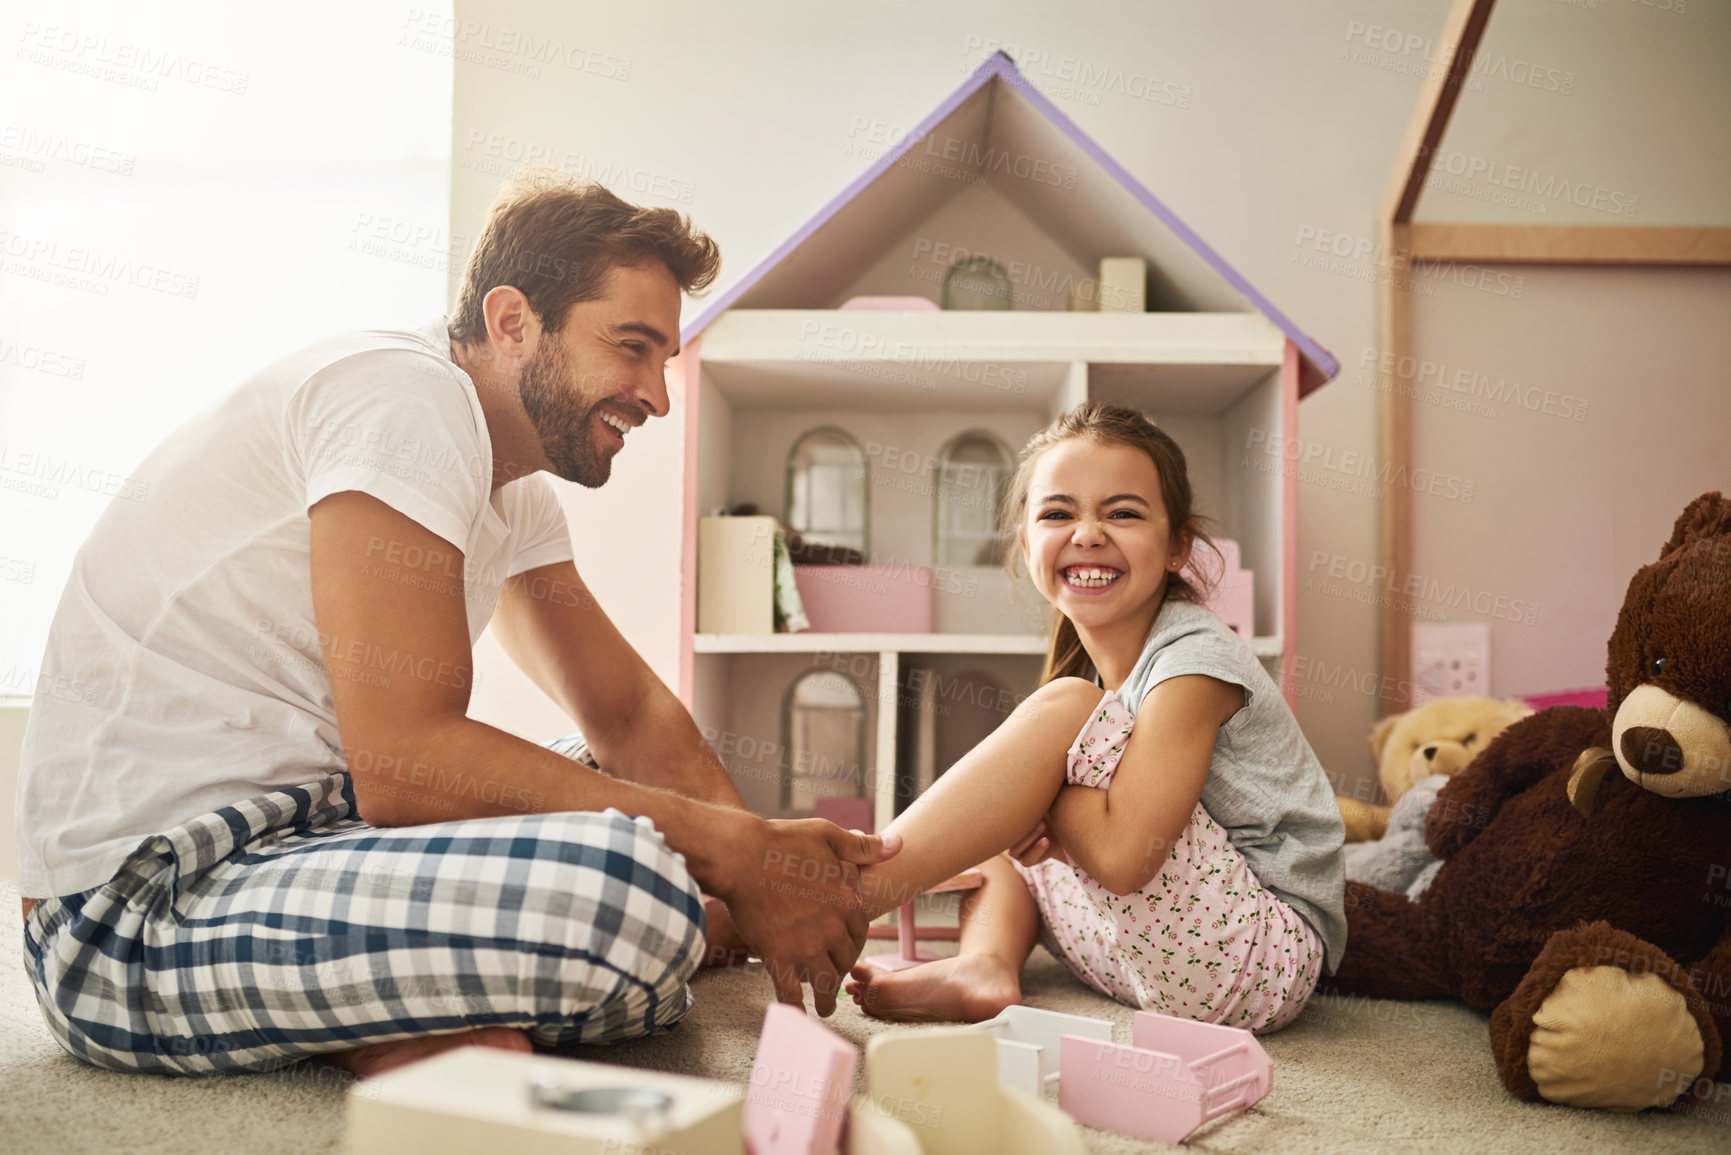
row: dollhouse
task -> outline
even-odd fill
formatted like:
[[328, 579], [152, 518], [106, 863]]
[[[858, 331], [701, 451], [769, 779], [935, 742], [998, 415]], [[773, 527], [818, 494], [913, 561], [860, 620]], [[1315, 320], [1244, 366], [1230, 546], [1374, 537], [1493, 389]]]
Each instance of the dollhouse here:
[[[1139, 406], [1184, 447], [1200, 508], [1236, 546], [1247, 592], [1245, 633], [1275, 680], [1289, 686], [1295, 654], [1297, 477], [1274, 447], [1295, 442], [1297, 400], [1335, 375], [1338, 365], [1022, 76], [1010, 58], [998, 53], [800, 229], [689, 324], [669, 379], [685, 410], [679, 692], [722, 755], [748, 803], [766, 815], [806, 814], [838, 799], [869, 810], [879, 827], [1034, 687], [1045, 646], [1046, 605], [1004, 571], [993, 521], [1017, 448], [1057, 414], [1090, 397]], [[699, 585], [739, 569], [767, 593], [773, 570], [769, 516], [854, 563], [793, 568], [813, 616], [810, 629], [777, 633], [765, 615], [746, 628], [699, 605]], [[748, 504], [767, 517], [756, 527], [710, 516]]]

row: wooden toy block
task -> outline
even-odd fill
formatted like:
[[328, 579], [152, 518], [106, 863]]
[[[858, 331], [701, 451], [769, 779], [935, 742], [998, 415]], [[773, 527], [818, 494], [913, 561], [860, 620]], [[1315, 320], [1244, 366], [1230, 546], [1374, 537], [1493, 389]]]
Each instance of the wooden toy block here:
[[1165, 1142], [1180, 1142], [1202, 1124], [1227, 1113], [1253, 1105], [1268, 1093], [1272, 1084], [1272, 1064], [1258, 1040], [1247, 1030], [1186, 1020], [1144, 1011], [1135, 1016], [1132, 1045], [1126, 1046], [1070, 1035], [1061, 1040], [1060, 1106], [1080, 1123]]
[[1072, 1121], [1053, 1106], [1018, 1089], [999, 1087], [996, 1076], [996, 1040], [990, 1033], [969, 1027], [923, 1029], [876, 1036], [867, 1046], [866, 1094], [871, 1110], [906, 1124], [918, 1138], [924, 1155], [1038, 1155], [1080, 1153], [1085, 1149]]
[[1101, 258], [1099, 269], [1098, 311], [1104, 313], [1144, 313], [1146, 306], [1147, 262], [1141, 258], [1127, 257]]
[[478, 1151], [510, 1151], [514, 1155], [599, 1155], [640, 1149], [679, 1155], [744, 1155], [740, 1089], [727, 1083], [549, 1056], [478, 1047], [461, 1047], [356, 1084], [349, 1092], [345, 1155], [470, 1155]]
[[846, 1123], [853, 1078], [859, 1059], [859, 1049], [808, 1017], [803, 1009], [775, 1002], [767, 1010], [745, 1100], [743, 1118], [745, 1143], [752, 1155], [835, 1155]]
[[773, 632], [774, 597], [773, 592], [774, 518], [765, 516], [701, 518], [698, 535], [697, 625], [700, 631], [729, 634]]

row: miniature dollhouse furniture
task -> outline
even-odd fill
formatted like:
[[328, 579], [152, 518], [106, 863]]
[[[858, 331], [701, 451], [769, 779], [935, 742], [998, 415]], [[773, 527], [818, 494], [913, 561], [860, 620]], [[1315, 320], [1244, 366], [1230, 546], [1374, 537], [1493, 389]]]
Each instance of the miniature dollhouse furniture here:
[[[1248, 642], [1290, 695], [1295, 655], [1297, 477], [1281, 450], [1295, 443], [1298, 400], [1332, 378], [1338, 364], [999, 54], [984, 63], [913, 130], [685, 327], [668, 379], [683, 440], [677, 689], [705, 732], [737, 747], [721, 754], [747, 803], [763, 814], [785, 815], [780, 711], [787, 685], [814, 667], [838, 672], [858, 683], [867, 707], [866, 747], [855, 777], [825, 792], [872, 799], [880, 831], [911, 795], [898, 741], [912, 669], [953, 680], [959, 671], [980, 669], [1004, 685], [1031, 691], [1045, 647], [1045, 604], [991, 563], [991, 541], [969, 550], [944, 544], [957, 532], [985, 533], [985, 516], [951, 499], [960, 466], [1000, 461], [1056, 415], [1089, 398], [1134, 405], [1151, 414], [1184, 448], [1200, 506], [1236, 544], [1253, 589]], [[706, 563], [698, 523], [745, 502], [787, 520], [790, 454], [814, 430], [840, 430], [865, 452], [865, 498], [834, 527], [858, 538], [870, 556], [851, 576], [855, 600], [889, 596], [928, 573], [930, 630], [699, 631], [698, 591]], [[936, 310], [949, 269], [981, 254], [996, 260], [1011, 281], [1010, 310]], [[1138, 258], [1146, 265], [1145, 312], [1071, 311], [1072, 299], [1096, 299], [1102, 258]], [[894, 298], [923, 297], [927, 308], [842, 307]], [[951, 721], [940, 697], [937, 726]]]
[[[919, 934], [916, 922], [916, 901], [910, 901], [897, 908], [894, 932], [898, 942], [897, 952], [892, 955], [875, 955], [860, 960], [884, 970], [893, 971], [900, 970], [936, 960], [939, 956], [919, 950], [917, 944]], [[983, 885], [983, 874], [977, 870], [967, 870], [922, 892], [926, 895], [974, 890]], [[886, 937], [875, 925], [871, 930], [871, 937]], [[954, 938], [953, 932], [940, 937]]]
[[1039, 1096], [1056, 1083], [1061, 1108], [1079, 1123], [1170, 1143], [1181, 1142], [1205, 1122], [1258, 1103], [1272, 1088], [1272, 1063], [1259, 1041], [1247, 1030], [1138, 1010], [1134, 1018], [1131, 1045], [1114, 1044], [1109, 1021], [1014, 1005], [979, 1027], [996, 1038], [998, 1082]]
[[876, 1035], [868, 1042], [864, 1099], [873, 1110], [891, 1114], [915, 1134], [925, 1155], [1081, 1155], [1085, 1149], [1075, 1122], [1043, 1097], [999, 1084], [995, 1072], [995, 1039], [975, 1027], [931, 1027]]
[[709, 1080], [490, 1048], [460, 1047], [355, 1084], [348, 1095], [346, 1152], [350, 1155], [470, 1155], [474, 1152], [509, 1151], [523, 1155], [595, 1155], [626, 1150], [652, 1150], [685, 1155], [743, 1155], [741, 1098], [737, 1086]]

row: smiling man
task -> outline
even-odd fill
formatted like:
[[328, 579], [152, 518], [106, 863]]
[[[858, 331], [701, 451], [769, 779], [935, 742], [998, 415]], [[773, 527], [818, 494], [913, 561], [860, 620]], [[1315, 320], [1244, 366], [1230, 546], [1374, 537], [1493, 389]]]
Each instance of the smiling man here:
[[[632, 429], [669, 411], [664, 365], [677, 351], [680, 292], [705, 288], [719, 268], [716, 246], [674, 211], [636, 208], [600, 187], [539, 174], [514, 181], [492, 206], [449, 323], [344, 336], [287, 356], [178, 429], [138, 467], [150, 500], [112, 503], [79, 553], [50, 631], [41, 684], [89, 686], [79, 697], [37, 695], [24, 745], [19, 816], [28, 965], [49, 1027], [74, 1056], [102, 1067], [180, 1075], [259, 1070], [318, 1055], [366, 1075], [463, 1042], [523, 1049], [620, 1040], [674, 1025], [691, 1005], [687, 982], [711, 938], [746, 942], [764, 957], [781, 999], [800, 1002], [808, 980], [823, 1015], [864, 940], [857, 867], [886, 857], [884, 843], [819, 821], [771, 822], [750, 814], [686, 711], [619, 634], [578, 577], [560, 503], [544, 471], [592, 488], [605, 482]], [[490, 622], [508, 655], [574, 719], [586, 737], [542, 747], [468, 718], [473, 643]], [[792, 862], [813, 880], [793, 894], [766, 884], [765, 864]]]

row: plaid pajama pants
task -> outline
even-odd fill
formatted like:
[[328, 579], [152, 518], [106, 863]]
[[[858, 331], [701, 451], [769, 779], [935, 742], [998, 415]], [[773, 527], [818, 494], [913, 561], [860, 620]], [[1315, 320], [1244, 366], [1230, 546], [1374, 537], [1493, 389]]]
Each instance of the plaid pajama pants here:
[[[341, 772], [303, 785], [250, 798], [144, 840], [108, 882], [83, 893], [41, 900], [25, 922], [27, 966], [49, 1029], [75, 1058], [109, 1069], [186, 1076], [273, 1070], [316, 1055], [392, 1040], [498, 1026], [521, 1028], [540, 1047], [616, 1042], [676, 1025], [692, 1003], [687, 981], [701, 959], [706, 925], [698, 887], [648, 819], [608, 811], [539, 813], [379, 829], [358, 817], [349, 775]], [[592, 767], [585, 743], [575, 736], [548, 746]]]

